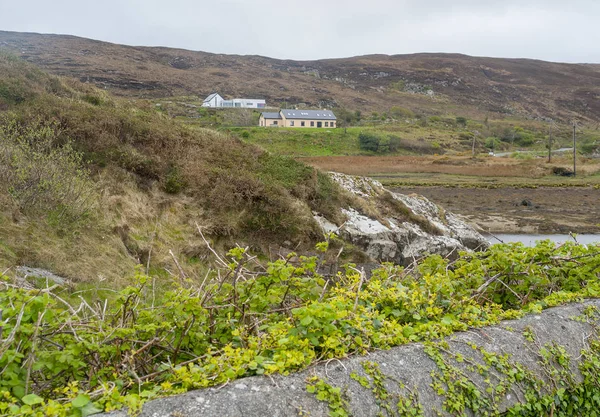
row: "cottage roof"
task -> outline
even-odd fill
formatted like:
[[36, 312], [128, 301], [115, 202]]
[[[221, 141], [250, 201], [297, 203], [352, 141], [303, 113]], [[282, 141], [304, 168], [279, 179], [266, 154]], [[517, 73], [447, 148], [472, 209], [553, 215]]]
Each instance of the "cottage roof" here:
[[208, 96], [208, 97], [204, 99], [204, 102], [207, 102], [211, 100], [216, 96], [219, 96], [220, 97], [218, 93], [213, 93]]
[[300, 119], [323, 120], [336, 120], [336, 117], [332, 111], [328, 110], [304, 110], [288, 109], [284, 109], [280, 111], [286, 119]]
[[261, 112], [262, 116], [266, 119], [282, 119], [280, 113], [276, 112]]

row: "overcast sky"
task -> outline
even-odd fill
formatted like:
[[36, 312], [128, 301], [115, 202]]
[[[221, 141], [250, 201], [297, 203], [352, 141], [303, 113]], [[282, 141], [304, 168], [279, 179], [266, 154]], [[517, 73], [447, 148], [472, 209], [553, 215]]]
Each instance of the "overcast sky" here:
[[211, 0], [108, 0], [98, 1], [76, 0], [0, 0], [0, 30], [69, 34], [123, 44], [176, 47], [226, 54], [257, 54], [276, 58], [311, 59], [354, 56], [374, 53], [397, 54], [424, 52], [454, 52], [480, 56], [536, 58], [551, 61], [600, 63], [600, 0], [319, 0]]

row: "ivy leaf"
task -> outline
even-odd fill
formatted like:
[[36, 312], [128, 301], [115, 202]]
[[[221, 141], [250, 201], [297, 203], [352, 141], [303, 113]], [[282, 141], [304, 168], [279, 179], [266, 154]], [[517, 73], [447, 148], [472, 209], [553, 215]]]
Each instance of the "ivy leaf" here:
[[307, 316], [303, 318], [300, 323], [304, 326], [308, 326], [311, 322], [312, 324], [313, 318], [311, 316]]
[[89, 396], [83, 394], [79, 394], [73, 401], [72, 399], [72, 406], [75, 408], [81, 408], [88, 404], [90, 400]]
[[34, 405], [39, 404], [43, 402], [43, 399], [35, 394], [29, 394], [24, 396], [21, 400], [24, 404], [29, 405]]

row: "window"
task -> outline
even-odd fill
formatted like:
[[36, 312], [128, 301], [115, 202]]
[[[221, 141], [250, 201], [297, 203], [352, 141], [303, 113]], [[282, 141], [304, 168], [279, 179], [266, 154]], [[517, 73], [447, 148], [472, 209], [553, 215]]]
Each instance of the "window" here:
[[294, 121], [290, 121], [290, 126], [293, 127], [294, 125]]
[[305, 127], [305, 122], [303, 121], [301, 121], [301, 127]]
[[317, 123], [317, 128], [321, 128], [322, 127], [322, 123], [323, 122], [319, 121]]
[[234, 106], [237, 107], [241, 107], [241, 103], [234, 103]]
[[278, 125], [278, 121], [273, 121], [272, 125]]
[[331, 121], [333, 122], [330, 122], [330, 126], [333, 127], [335, 127], [335, 122]]
[[314, 121], [311, 121], [310, 124], [311, 127], [314, 127]]
[[327, 122], [325, 122], [325, 127], [329, 127], [329, 123]]

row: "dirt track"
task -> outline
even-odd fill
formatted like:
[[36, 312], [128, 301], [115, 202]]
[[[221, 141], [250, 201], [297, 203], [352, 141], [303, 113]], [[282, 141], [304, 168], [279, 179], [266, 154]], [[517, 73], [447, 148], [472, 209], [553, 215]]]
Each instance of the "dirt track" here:
[[403, 187], [391, 189], [397, 192], [406, 194], [415, 193], [423, 195], [452, 212], [461, 216], [484, 231], [495, 233], [600, 233], [600, 190], [589, 187], [542, 187], [534, 189], [509, 187], [493, 189], [470, 188], [422, 187]]

